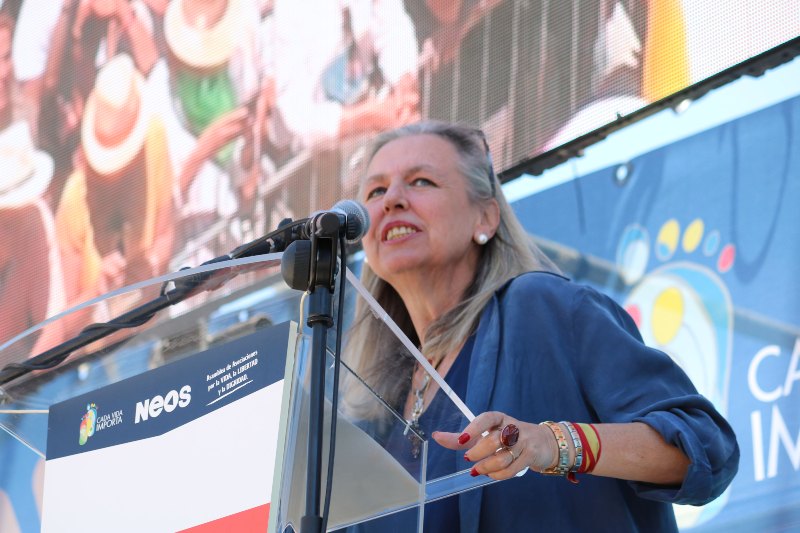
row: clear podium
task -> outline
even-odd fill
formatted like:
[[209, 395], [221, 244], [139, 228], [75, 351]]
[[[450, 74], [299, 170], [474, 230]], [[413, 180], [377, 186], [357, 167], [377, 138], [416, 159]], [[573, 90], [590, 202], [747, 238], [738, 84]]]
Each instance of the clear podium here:
[[[306, 294], [288, 288], [280, 274], [281, 254], [270, 254], [184, 270], [123, 288], [76, 307], [18, 335], [0, 348], [0, 366], [7, 372], [71, 338], [88, 325], [117, 318], [185, 282], [193, 283], [192, 296], [156, 312], [148, 322], [128, 326], [77, 350], [51, 369], [42, 365], [0, 385], [0, 428], [45, 460], [42, 531], [298, 531], [304, 509], [309, 405], [308, 377], [312, 330], [306, 326]], [[466, 464], [434, 479], [426, 476], [429, 447], [438, 445], [413, 429], [398, 410], [374, 391], [381, 386], [359, 370], [379, 350], [389, 350], [392, 360], [408, 359], [407, 369], [417, 363], [440, 384], [447, 417], [462, 427], [474, 416], [442, 380], [347, 267], [344, 306], [334, 310], [343, 327], [336, 434], [328, 530], [336, 530], [402, 511], [411, 517], [412, 530], [421, 531], [426, 504], [491, 482], [486, 476], [472, 477]], [[327, 473], [336, 329], [330, 329], [327, 341], [325, 433], [323, 437], [323, 491]], [[365, 320], [372, 321], [368, 343], [349, 333]]]

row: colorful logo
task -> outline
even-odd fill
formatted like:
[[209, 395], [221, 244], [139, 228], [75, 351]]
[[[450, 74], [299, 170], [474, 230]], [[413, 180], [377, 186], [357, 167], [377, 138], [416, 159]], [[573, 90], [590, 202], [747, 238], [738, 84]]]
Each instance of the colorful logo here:
[[97, 406], [93, 403], [89, 403], [87, 406], [87, 411], [82, 417], [79, 430], [79, 445], [85, 445], [89, 438], [94, 435], [96, 427], [97, 415]]
[[[631, 287], [623, 305], [637, 325], [645, 343], [666, 352], [688, 375], [700, 393], [707, 397], [724, 416], [728, 412], [728, 390], [732, 357], [733, 305], [729, 290], [722, 278], [734, 266], [736, 248], [731, 244], [723, 244], [718, 230], [706, 231], [704, 220], [696, 218], [683, 229], [676, 219], [667, 220], [660, 227], [653, 242], [645, 227], [634, 224], [624, 230], [618, 245], [616, 263], [622, 278]], [[675, 506], [676, 518], [681, 529], [697, 526], [719, 513], [728, 501], [728, 492], [706, 506]], [[654, 251], [657, 267], [647, 272]], [[676, 260], [675, 254], [682, 250], [683, 255]]]

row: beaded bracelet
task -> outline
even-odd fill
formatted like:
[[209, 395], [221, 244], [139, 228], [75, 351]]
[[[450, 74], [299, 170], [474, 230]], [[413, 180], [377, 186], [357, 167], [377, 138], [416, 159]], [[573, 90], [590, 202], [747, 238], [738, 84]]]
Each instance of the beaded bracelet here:
[[574, 483], [578, 482], [576, 479], [574, 474], [581, 471], [581, 467], [583, 462], [583, 446], [579, 434], [571, 422], [565, 421], [561, 421], [560, 424], [563, 424], [567, 429], [572, 439], [575, 451], [575, 460], [567, 476], [570, 481]]
[[569, 457], [569, 448], [564, 434], [560, 426], [554, 422], [550, 421], [545, 421], [540, 423], [540, 425], [545, 425], [551, 429], [556, 439], [559, 449], [559, 459], [556, 466], [542, 470], [540, 473], [546, 475], [554, 475], [565, 476], [570, 472]]

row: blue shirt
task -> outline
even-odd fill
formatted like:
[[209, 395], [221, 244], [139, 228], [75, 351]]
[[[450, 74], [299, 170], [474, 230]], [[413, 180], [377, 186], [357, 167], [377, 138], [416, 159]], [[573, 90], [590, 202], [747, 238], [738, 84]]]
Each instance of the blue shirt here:
[[608, 296], [553, 274], [534, 272], [516, 277], [498, 291], [482, 313], [470, 367], [466, 403], [474, 412], [499, 411], [529, 423], [546, 420], [600, 423], [644, 422], [656, 430], [670, 444], [685, 452], [691, 463], [683, 482], [677, 486], [661, 486], [589, 475], [581, 476], [577, 486], [562, 478], [542, 476], [532, 472], [459, 495], [460, 532], [527, 531], [535, 528], [543, 531], [648, 532], [677, 531], [671, 503], [702, 505], [723, 493], [738, 470], [739, 448], [730, 426], [707, 399], [699, 395], [686, 374], [664, 353], [645, 346], [631, 317]]
[[[691, 463], [683, 482], [676, 486], [661, 486], [589, 475], [579, 476], [579, 485], [558, 477], [543, 476], [533, 472], [458, 495], [458, 531], [466, 533], [539, 530], [543, 531], [644, 532], [678, 531], [671, 503], [702, 505], [714, 499], [726, 489], [738, 470], [739, 448], [731, 427], [707, 399], [698, 394], [688, 377], [666, 354], [645, 346], [631, 317], [606, 295], [553, 274], [534, 272], [517, 277], [497, 291], [481, 315], [470, 360], [465, 401], [473, 412], [500, 411], [524, 422], [548, 420], [599, 423], [643, 422], [655, 429], [666, 441], [684, 451]], [[463, 467], [461, 454], [440, 456], [448, 468]], [[459, 430], [468, 424], [463, 418]]]

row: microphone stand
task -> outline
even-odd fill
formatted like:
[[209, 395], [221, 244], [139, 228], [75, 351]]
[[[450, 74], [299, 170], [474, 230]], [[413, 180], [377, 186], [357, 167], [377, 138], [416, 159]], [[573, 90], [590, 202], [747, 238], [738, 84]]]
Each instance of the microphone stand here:
[[[31, 372], [53, 368], [64, 362], [72, 352], [122, 329], [137, 327], [144, 324], [162, 310], [178, 303], [203, 290], [208, 291], [216, 290], [238, 274], [237, 270], [230, 269], [224, 277], [217, 270], [198, 273], [176, 280], [174, 288], [167, 290], [167, 283], [163, 286], [159, 296], [104, 323], [91, 324], [79, 332], [76, 336], [25, 361], [18, 363], [11, 363], [0, 369], [0, 397], [3, 393], [2, 386]], [[249, 243], [239, 246], [228, 255], [224, 255], [205, 262], [202, 266], [284, 250], [287, 243], [297, 238], [298, 228], [307, 222], [307, 218], [296, 222], [284, 221], [278, 229]]]
[[[322, 213], [313, 220], [314, 229], [310, 241], [294, 241], [286, 250], [282, 267], [284, 278], [292, 288], [309, 291], [309, 310], [307, 324], [312, 330], [312, 342], [309, 365], [309, 429], [308, 433], [305, 512], [301, 519], [300, 528], [301, 533], [323, 533], [323, 518], [320, 511], [323, 452], [324, 411], [327, 333], [334, 326], [333, 311], [333, 298], [336, 276], [337, 247], [340, 229], [339, 217], [331, 213]], [[307, 250], [300, 249], [310, 247], [310, 260], [306, 271], [306, 264], [298, 265], [293, 264], [294, 260], [306, 262]], [[296, 279], [291, 279], [290, 271]]]
[[[324, 417], [324, 409], [327, 332], [334, 325], [333, 312], [333, 296], [336, 278], [338, 241], [341, 225], [338, 215], [324, 211], [312, 219], [310, 240], [297, 240], [300, 227], [309, 223], [309, 219], [281, 225], [276, 231], [237, 248], [229, 254], [207, 261], [204, 265], [285, 250], [281, 268], [284, 279], [293, 289], [306, 290], [310, 293], [308, 323], [312, 330], [312, 348], [310, 358], [310, 406], [305, 515], [301, 518], [301, 533], [322, 533], [323, 519], [320, 512]], [[53, 368], [61, 364], [74, 351], [122, 329], [137, 327], [147, 322], [163, 309], [180, 302], [202, 290], [213, 291], [237, 275], [235, 271], [222, 276], [216, 271], [199, 273], [177, 280], [174, 288], [169, 290], [164, 285], [159, 296], [105, 323], [89, 325], [74, 337], [21, 363], [12, 363], [0, 369], [0, 386], [34, 371]], [[307, 266], [308, 252], [310, 246], [310, 260]]]

